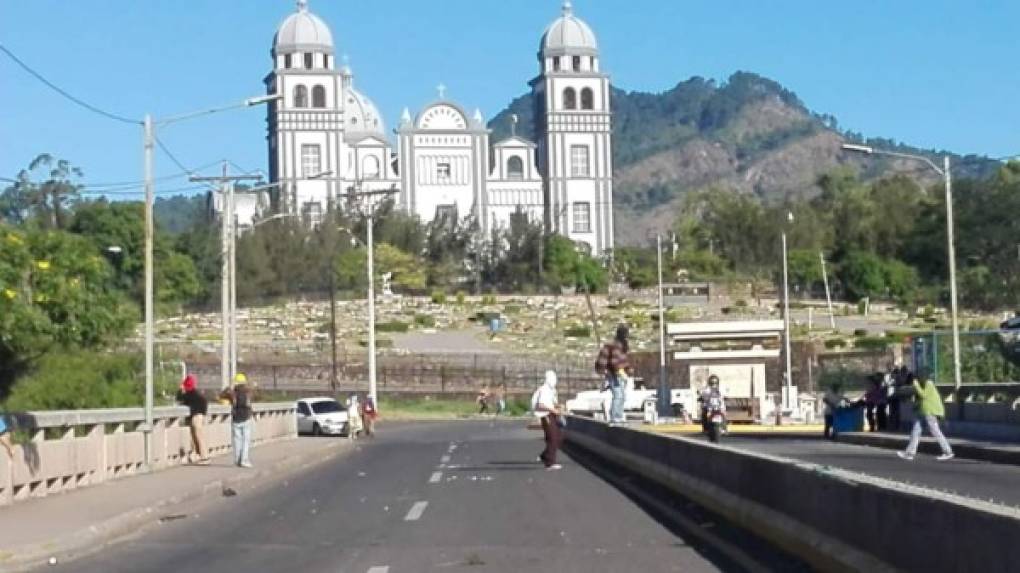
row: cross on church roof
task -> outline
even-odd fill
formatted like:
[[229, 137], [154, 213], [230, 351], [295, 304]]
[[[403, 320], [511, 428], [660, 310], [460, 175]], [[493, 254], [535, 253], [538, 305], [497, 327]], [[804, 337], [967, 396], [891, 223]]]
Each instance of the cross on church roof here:
[[302, 12], [307, 11], [308, 5], [308, 0], [297, 0], [297, 6], [298, 10]]
[[447, 89], [447, 87], [442, 83], [440, 83], [436, 88], [438, 92], [439, 98], [441, 100], [445, 98], [445, 93]]

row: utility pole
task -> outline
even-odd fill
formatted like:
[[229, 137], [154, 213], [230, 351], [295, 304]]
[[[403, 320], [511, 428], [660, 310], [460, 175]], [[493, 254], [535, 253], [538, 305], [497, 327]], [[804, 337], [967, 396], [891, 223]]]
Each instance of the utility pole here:
[[221, 389], [229, 389], [236, 370], [236, 320], [235, 313], [236, 293], [232, 290], [236, 281], [232, 273], [236, 270], [234, 245], [235, 239], [233, 231], [236, 224], [234, 209], [234, 182], [246, 180], [261, 180], [261, 176], [253, 175], [228, 175], [228, 165], [224, 162], [221, 176], [205, 177], [189, 177], [191, 182], [219, 183], [221, 198], [221, 324], [222, 340], [221, 349]]
[[[784, 338], [785, 348], [785, 375], [786, 381], [784, 391], [785, 402], [784, 406], [792, 410], [797, 406], [793, 402], [792, 362], [791, 349], [791, 334], [789, 308], [788, 252], [787, 237], [787, 233], [785, 229], [782, 234], [783, 266], [784, 310], [784, 326], [785, 334]], [[788, 221], [792, 222], [793, 218], [792, 213], [788, 213]]]
[[154, 256], [154, 218], [153, 214], [154, 202], [154, 154], [155, 136], [152, 115], [146, 114], [144, 120], [144, 139], [145, 221], [144, 237], [145, 241], [144, 259], [145, 265], [145, 293], [144, 297], [145, 341], [145, 372], [144, 423], [143, 434], [145, 467], [146, 471], [151, 471], [154, 393]]
[[329, 296], [330, 308], [330, 330], [331, 352], [331, 390], [335, 394], [337, 386], [337, 361], [336, 330], [336, 299], [335, 295], [336, 287], [335, 270], [332, 264], [332, 255], [329, 259], [331, 263], [328, 269], [330, 279], [329, 284], [330, 292]]

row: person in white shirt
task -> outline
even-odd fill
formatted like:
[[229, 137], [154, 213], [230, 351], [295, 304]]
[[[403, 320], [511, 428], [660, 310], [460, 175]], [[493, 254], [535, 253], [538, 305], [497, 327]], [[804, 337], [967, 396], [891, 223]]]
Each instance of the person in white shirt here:
[[545, 379], [541, 386], [533, 393], [531, 407], [534, 414], [540, 421], [543, 429], [546, 446], [538, 458], [545, 466], [547, 470], [558, 470], [563, 467], [555, 460], [562, 439], [560, 430], [561, 414], [558, 404], [558, 398], [556, 390], [557, 377], [554, 371], [550, 370], [545, 372]]

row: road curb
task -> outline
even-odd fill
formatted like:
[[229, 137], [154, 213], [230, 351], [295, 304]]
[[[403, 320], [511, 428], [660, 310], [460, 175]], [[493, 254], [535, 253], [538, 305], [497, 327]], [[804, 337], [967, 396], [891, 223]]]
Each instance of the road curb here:
[[111, 545], [158, 523], [153, 516], [174, 506], [208, 497], [221, 495], [225, 488], [235, 489], [253, 481], [281, 477], [302, 471], [330, 460], [354, 448], [354, 442], [347, 440], [337, 440], [326, 448], [285, 457], [265, 467], [257, 467], [251, 471], [228, 477], [212, 480], [191, 491], [166, 497], [144, 507], [134, 509], [96, 523], [60, 538], [0, 551], [0, 572], [16, 572], [27, 571], [46, 564], [51, 557], [55, 557], [61, 562], [81, 558], [97, 552]]

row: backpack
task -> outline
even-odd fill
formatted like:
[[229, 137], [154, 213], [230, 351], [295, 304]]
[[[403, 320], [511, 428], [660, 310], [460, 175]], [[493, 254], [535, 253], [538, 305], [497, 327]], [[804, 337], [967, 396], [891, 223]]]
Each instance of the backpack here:
[[611, 362], [613, 352], [610, 344], [604, 344], [600, 350], [595, 363], [595, 370], [597, 374], [604, 376], [613, 370]]

